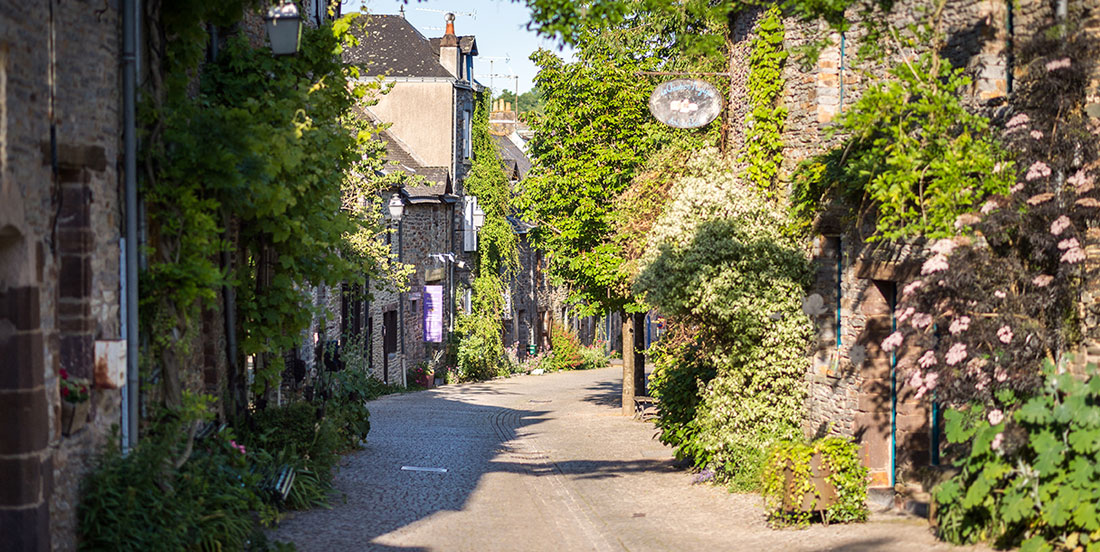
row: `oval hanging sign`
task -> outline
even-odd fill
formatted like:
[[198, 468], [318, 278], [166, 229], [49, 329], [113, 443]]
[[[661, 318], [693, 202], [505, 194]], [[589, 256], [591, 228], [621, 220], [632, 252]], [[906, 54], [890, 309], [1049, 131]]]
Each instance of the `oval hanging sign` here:
[[698, 79], [677, 79], [659, 84], [650, 96], [649, 108], [654, 117], [667, 125], [677, 128], [697, 128], [707, 125], [717, 117], [723, 106], [723, 101], [716, 87], [709, 83]]

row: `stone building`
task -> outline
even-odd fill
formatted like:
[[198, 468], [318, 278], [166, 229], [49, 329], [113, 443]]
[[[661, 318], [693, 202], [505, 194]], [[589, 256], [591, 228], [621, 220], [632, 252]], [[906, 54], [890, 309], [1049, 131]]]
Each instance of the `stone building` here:
[[[899, 290], [918, 273], [927, 253], [916, 243], [884, 244], [867, 242], [873, 230], [868, 221], [855, 221], [845, 206], [834, 205], [821, 214], [815, 222], [811, 251], [816, 277], [803, 306], [818, 330], [811, 363], [806, 375], [807, 395], [804, 431], [808, 436], [834, 434], [854, 437], [862, 446], [862, 461], [871, 470], [872, 486], [887, 489], [896, 484], [918, 480], [924, 468], [936, 462], [941, 431], [938, 413], [912, 397], [898, 380], [896, 367], [904, 363], [914, 351], [902, 350], [893, 355], [878, 346], [895, 328], [894, 307]], [[975, 83], [965, 101], [974, 109], [993, 114], [1011, 99], [1014, 78], [1013, 51], [1024, 36], [1053, 21], [1053, 5], [1045, 2], [989, 2], [974, 0], [948, 0], [942, 16], [948, 41], [943, 54], [954, 66], [963, 67]], [[800, 161], [822, 152], [840, 139], [826, 135], [827, 126], [859, 97], [866, 84], [852, 65], [863, 38], [857, 25], [848, 34], [831, 34], [831, 44], [808, 70], [798, 63], [788, 62], [783, 69], [786, 84], [782, 99], [789, 112], [783, 133], [785, 173], [790, 174]], [[736, 43], [731, 61], [730, 122], [729, 143], [743, 143], [746, 112], [748, 56], [755, 23], [762, 9], [741, 12], [736, 22]], [[822, 24], [786, 18], [785, 46], [790, 50], [831, 32]], [[920, 3], [905, 2], [894, 7], [892, 18], [911, 18]], [[1087, 9], [1088, 2], [1068, 2], [1070, 9], [1096, 14], [1096, 6]], [[882, 68], [871, 68], [879, 76]]]
[[[0, 379], [0, 536], [0, 549], [18, 551], [75, 550], [79, 481], [90, 470], [94, 453], [111, 435], [111, 426], [121, 422], [119, 373], [96, 369], [98, 356], [104, 368], [120, 368], [121, 357], [106, 355], [118, 349], [124, 334], [121, 305], [120, 242], [124, 223], [121, 178], [122, 156], [121, 25], [118, 3], [57, 7], [55, 2], [0, 1]], [[69, 378], [87, 381], [90, 391], [87, 412], [63, 406], [60, 378], [63, 371]]]
[[474, 198], [466, 195], [462, 184], [470, 167], [472, 119], [476, 94], [483, 88], [473, 79], [474, 59], [478, 54], [475, 37], [455, 35], [453, 15], [448, 15], [446, 34], [429, 40], [413, 27], [402, 15], [371, 15], [365, 17], [363, 26], [356, 30], [361, 44], [344, 52], [344, 61], [359, 66], [366, 80], [382, 77], [390, 89], [372, 106], [365, 108], [363, 116], [376, 123], [389, 124], [380, 137], [386, 144], [385, 173], [403, 172], [411, 182], [386, 194], [386, 200], [398, 196], [404, 209], [400, 220], [390, 220], [391, 232], [382, 235], [401, 262], [413, 268], [406, 292], [376, 282], [369, 286], [370, 299], [363, 304], [367, 362], [373, 374], [387, 382], [400, 383], [405, 370], [432, 359], [448, 342], [460, 302], [458, 288], [469, 288], [470, 253], [476, 249], [476, 230], [473, 225]]

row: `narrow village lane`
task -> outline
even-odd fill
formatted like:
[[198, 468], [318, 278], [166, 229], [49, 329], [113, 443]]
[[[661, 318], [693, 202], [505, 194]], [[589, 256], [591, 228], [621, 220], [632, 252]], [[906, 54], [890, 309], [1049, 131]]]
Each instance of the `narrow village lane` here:
[[335, 484], [347, 500], [336, 499], [332, 508], [294, 514], [283, 522], [273, 536], [296, 543], [299, 550], [333, 552], [366, 550], [515, 551], [870, 550], [947, 550], [953, 548], [935, 540], [922, 520], [886, 517], [864, 524], [777, 531], [767, 528], [758, 496], [730, 494], [720, 487], [692, 484], [692, 474], [675, 466], [671, 450], [657, 442], [653, 425], [619, 416], [620, 370], [612, 369], [522, 377], [386, 397], [370, 403], [372, 430], [364, 449], [343, 459]]

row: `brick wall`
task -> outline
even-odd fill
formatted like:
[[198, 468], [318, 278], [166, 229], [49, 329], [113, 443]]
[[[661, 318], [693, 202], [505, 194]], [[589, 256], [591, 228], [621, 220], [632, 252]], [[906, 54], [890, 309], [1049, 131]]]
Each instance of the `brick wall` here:
[[93, 454], [109, 435], [109, 427], [120, 420], [120, 391], [94, 388], [86, 428], [63, 437], [58, 372], [63, 367], [74, 377], [91, 378], [95, 341], [119, 339], [119, 237], [122, 218], [118, 169], [120, 133], [119, 22], [116, 5], [54, 7], [56, 82], [52, 90], [57, 149], [50, 148], [50, 3], [0, 0], [0, 354], [5, 360], [0, 377], [0, 467], [8, 476], [0, 479], [0, 528], [6, 550], [74, 550], [79, 481], [91, 466]]

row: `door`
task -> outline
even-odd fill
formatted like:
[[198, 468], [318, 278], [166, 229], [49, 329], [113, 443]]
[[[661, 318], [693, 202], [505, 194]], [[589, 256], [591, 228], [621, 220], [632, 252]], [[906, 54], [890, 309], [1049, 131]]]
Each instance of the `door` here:
[[390, 355], [397, 352], [397, 339], [398, 335], [397, 322], [397, 311], [391, 310], [384, 313], [383, 328], [383, 380], [388, 384], [388, 372]]

